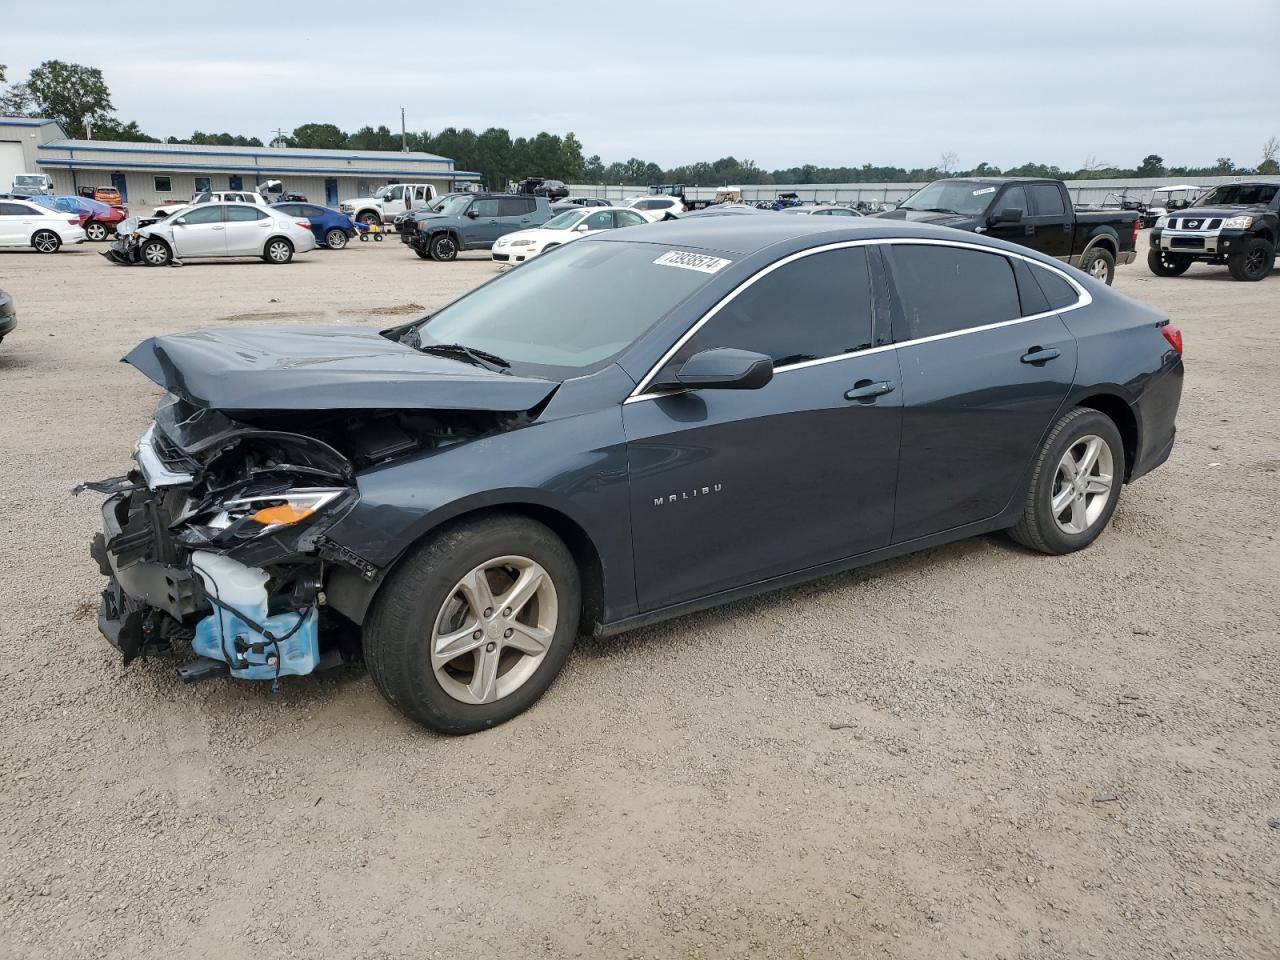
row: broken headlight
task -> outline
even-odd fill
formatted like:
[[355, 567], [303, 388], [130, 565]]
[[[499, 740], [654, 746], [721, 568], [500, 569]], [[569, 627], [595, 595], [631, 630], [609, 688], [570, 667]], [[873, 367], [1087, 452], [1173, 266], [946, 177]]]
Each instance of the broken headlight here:
[[234, 528], [238, 534], [259, 535], [275, 531], [287, 526], [304, 523], [350, 490], [345, 488], [296, 488], [283, 493], [251, 496], [225, 501], [218, 506], [217, 511], [203, 525], [218, 532]]

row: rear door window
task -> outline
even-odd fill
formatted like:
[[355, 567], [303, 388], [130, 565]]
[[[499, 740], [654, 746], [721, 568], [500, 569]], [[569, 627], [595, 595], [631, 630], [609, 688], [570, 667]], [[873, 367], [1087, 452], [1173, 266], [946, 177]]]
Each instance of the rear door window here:
[[766, 274], [723, 306], [680, 350], [663, 374], [673, 374], [677, 367], [696, 352], [714, 348], [735, 348], [766, 354], [774, 360], [775, 367], [852, 353], [872, 346], [872, 294], [866, 249], [860, 246], [808, 255]]
[[1022, 314], [1012, 267], [1006, 258], [998, 254], [945, 245], [893, 244], [887, 248], [891, 259], [894, 280], [903, 308], [906, 329], [896, 332], [897, 341], [916, 340], [1018, 318]]
[[239, 222], [263, 220], [267, 218], [267, 213], [254, 207], [246, 206], [227, 206], [227, 220]]
[[1057, 186], [1049, 184], [1034, 184], [1029, 187], [1031, 198], [1035, 205], [1035, 215], [1040, 216], [1065, 215], [1065, 208], [1060, 190]]

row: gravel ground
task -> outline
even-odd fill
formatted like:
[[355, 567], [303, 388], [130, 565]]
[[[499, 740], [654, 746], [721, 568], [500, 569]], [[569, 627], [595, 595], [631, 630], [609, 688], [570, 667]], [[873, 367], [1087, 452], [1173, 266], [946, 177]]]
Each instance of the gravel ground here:
[[584, 640], [553, 690], [529, 713], [500, 729], [460, 740], [433, 737], [382, 703], [361, 669], [291, 680], [277, 696], [266, 685], [220, 680], [185, 688], [163, 661], [124, 667], [95, 629], [99, 577], [86, 549], [99, 523], [96, 497], [70, 498], [75, 482], [120, 473], [159, 393], [118, 358], [144, 336], [208, 325], [264, 321], [386, 324], [438, 306], [494, 273], [486, 256], [423, 264], [394, 242], [309, 254], [286, 268], [246, 262], [160, 270], [115, 267], [85, 247], [50, 256], [0, 253], [0, 285], [16, 296], [21, 327], [0, 348], [0, 957], [31, 958], [521, 957], [1266, 958], [1280, 957], [1280, 747], [1277, 501], [1280, 490], [1280, 275], [1257, 285], [1231, 282], [1224, 269], [1195, 266], [1183, 279], [1154, 279], [1141, 263], [1120, 269], [1116, 288], [1167, 309], [1186, 334], [1187, 377], [1178, 444], [1168, 465], [1126, 490], [1109, 531], [1090, 550], [1063, 559], [1030, 555], [1000, 535], [971, 540], [605, 641]]

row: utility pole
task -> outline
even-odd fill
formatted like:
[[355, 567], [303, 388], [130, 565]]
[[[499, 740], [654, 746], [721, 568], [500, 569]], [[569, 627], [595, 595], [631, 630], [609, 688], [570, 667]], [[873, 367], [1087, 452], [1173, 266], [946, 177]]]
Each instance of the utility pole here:
[[284, 133], [282, 129], [278, 128], [272, 132], [276, 135], [274, 140], [272, 141], [271, 146], [278, 146], [283, 145]]
[[402, 140], [402, 152], [408, 152], [407, 141], [407, 136], [405, 122], [405, 109], [402, 105], [401, 110]]

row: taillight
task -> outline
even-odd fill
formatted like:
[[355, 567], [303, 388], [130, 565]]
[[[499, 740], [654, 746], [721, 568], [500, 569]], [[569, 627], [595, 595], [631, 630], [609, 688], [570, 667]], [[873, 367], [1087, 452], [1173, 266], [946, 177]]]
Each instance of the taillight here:
[[295, 224], [305, 229], [310, 229], [310, 224], [308, 219], [295, 220]]
[[68, 218], [67, 223], [73, 226], [81, 226], [82, 222], [79, 217], [74, 218]]
[[1160, 327], [1162, 335], [1176, 353], [1181, 357], [1183, 353], [1183, 339], [1182, 334], [1179, 328], [1166, 321], [1166, 323]]

